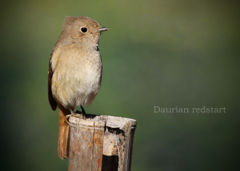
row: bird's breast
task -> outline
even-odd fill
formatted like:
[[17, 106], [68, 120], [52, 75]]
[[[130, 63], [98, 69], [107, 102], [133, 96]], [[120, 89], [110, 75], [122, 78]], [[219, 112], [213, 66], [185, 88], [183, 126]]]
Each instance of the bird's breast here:
[[99, 51], [92, 49], [85, 49], [74, 48], [70, 49], [66, 49], [61, 51], [59, 50], [53, 55], [52, 60], [53, 75], [52, 82], [52, 92], [55, 99], [59, 102], [66, 107], [69, 106], [75, 107], [76, 105], [80, 105], [91, 104], [100, 89], [101, 83], [102, 66], [101, 57]]

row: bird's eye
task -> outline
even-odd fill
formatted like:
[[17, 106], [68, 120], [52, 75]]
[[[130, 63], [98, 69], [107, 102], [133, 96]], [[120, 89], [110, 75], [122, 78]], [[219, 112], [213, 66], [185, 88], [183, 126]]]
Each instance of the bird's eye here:
[[86, 33], [87, 32], [87, 28], [86, 27], [82, 27], [81, 30], [81, 32]]

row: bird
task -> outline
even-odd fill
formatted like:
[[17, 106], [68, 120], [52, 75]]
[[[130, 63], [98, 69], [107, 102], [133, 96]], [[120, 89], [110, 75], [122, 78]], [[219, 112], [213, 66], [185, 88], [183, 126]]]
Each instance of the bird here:
[[58, 106], [59, 110], [59, 124], [58, 147], [58, 156], [62, 159], [69, 157], [69, 126], [66, 120], [66, 116], [70, 114], [74, 114], [74, 108], [79, 105], [82, 109], [82, 113], [86, 114], [82, 105], [91, 105], [97, 94], [101, 86], [102, 78], [102, 60], [98, 46], [100, 35], [103, 31], [109, 30], [109, 28], [101, 27], [96, 21], [91, 18], [83, 16], [79, 17], [71, 17], [67, 16], [63, 24], [63, 29], [57, 41], [50, 54], [48, 77], [48, 99], [53, 112]]

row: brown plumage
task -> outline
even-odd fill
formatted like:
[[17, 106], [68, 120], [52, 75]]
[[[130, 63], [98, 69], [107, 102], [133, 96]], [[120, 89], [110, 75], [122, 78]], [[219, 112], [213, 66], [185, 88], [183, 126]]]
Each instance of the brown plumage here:
[[49, 103], [54, 111], [58, 105], [59, 111], [59, 131], [58, 150], [58, 154], [61, 159], [64, 159], [68, 157], [69, 140], [69, 126], [66, 121], [66, 116], [74, 110], [75, 106], [86, 105], [90, 105], [95, 98], [101, 86], [102, 70], [102, 63], [100, 53], [98, 47], [98, 43], [101, 32], [109, 29], [100, 27], [98, 23], [92, 19], [87, 17], [66, 17], [63, 27], [63, 30], [50, 55], [48, 78], [48, 95]]

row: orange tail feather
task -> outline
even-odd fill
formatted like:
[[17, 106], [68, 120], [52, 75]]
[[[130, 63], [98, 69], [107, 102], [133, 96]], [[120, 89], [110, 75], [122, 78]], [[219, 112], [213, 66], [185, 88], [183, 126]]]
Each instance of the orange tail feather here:
[[69, 126], [67, 122], [66, 121], [66, 115], [70, 114], [70, 111], [62, 106], [58, 105], [59, 109], [59, 129], [58, 146], [58, 154], [61, 159], [65, 159], [65, 158], [69, 157]]

